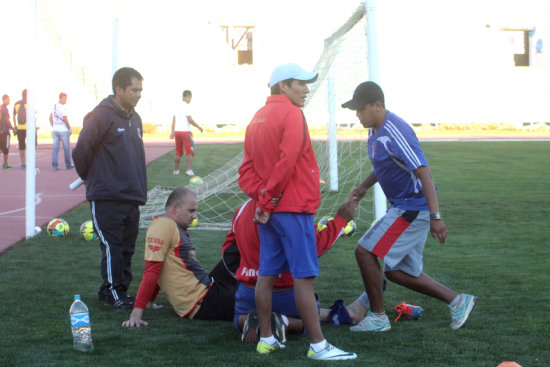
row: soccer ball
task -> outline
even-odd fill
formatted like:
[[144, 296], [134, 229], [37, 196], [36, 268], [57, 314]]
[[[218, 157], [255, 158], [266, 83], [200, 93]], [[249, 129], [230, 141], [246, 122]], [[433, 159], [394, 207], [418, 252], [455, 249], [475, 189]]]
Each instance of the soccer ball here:
[[327, 226], [328, 221], [335, 219], [331, 216], [324, 216], [318, 221], [317, 228], [317, 229], [319, 232], [328, 227]]
[[356, 224], [355, 224], [354, 220], [350, 220], [344, 229], [343, 237], [352, 237], [356, 234], [357, 228]]
[[190, 178], [189, 184], [193, 187], [197, 188], [203, 185], [204, 183], [203, 179], [199, 176], [194, 176]]
[[66, 237], [69, 233], [70, 228], [68, 223], [63, 219], [59, 218], [54, 218], [48, 223], [47, 228], [47, 232], [49, 236], [56, 237]]
[[83, 240], [88, 241], [93, 241], [98, 239], [98, 237], [94, 230], [94, 228], [92, 220], [85, 220], [80, 227], [80, 236]]
[[198, 218], [196, 218], [192, 221], [191, 228], [195, 228], [198, 224]]

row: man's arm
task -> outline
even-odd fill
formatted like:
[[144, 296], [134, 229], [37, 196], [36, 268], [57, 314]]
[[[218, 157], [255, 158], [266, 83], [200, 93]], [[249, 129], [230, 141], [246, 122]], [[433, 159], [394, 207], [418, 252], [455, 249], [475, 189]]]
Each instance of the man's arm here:
[[[144, 273], [138, 292], [130, 318], [122, 323], [122, 327], [139, 327], [142, 325], [148, 326], [148, 323], [142, 319], [144, 309], [155, 299], [159, 289], [158, 286], [158, 281], [163, 264], [161, 261], [146, 261]], [[153, 302], [152, 308], [156, 308], [154, 304]]]
[[[16, 103], [14, 106], [13, 110], [14, 124], [13, 123], [14, 128], [14, 132], [17, 133], [18, 126], [17, 121], [17, 116], [19, 108], [20, 108], [21, 108], [21, 104]], [[19, 107], [18, 109], [17, 107], [18, 105]]]
[[[414, 172], [421, 182], [425, 198], [427, 202], [430, 215], [437, 213], [439, 214], [439, 208], [437, 195], [434, 182], [429, 168], [425, 166], [422, 166], [417, 169]], [[438, 239], [441, 244], [444, 244], [448, 232], [445, 224], [442, 219], [430, 219], [430, 231], [433, 238]]]
[[15, 130], [11, 123], [9, 113], [5, 116], [5, 120], [9, 127], [9, 129], [15, 132]]
[[201, 133], [203, 132], [203, 128], [196, 123], [190, 115], [188, 116], [187, 117], [187, 118], [190, 124], [198, 128], [201, 132]]
[[107, 122], [102, 120], [108, 120], [108, 118], [104, 117], [101, 111], [96, 109], [87, 115], [84, 119], [83, 127], [78, 137], [78, 141], [72, 153], [73, 162], [74, 162], [77, 173], [83, 180], [87, 180], [89, 170], [94, 160], [97, 148], [101, 143], [104, 135], [107, 133], [110, 126]]
[[367, 177], [358, 187], [353, 190], [352, 191], [348, 197], [348, 200], [352, 201], [356, 201], [357, 206], [359, 201], [363, 198], [366, 193], [366, 191], [376, 183], [378, 182], [378, 181], [373, 171], [371, 171], [371, 172]]
[[70, 127], [69, 121], [67, 116], [63, 116], [63, 121], [68, 129], [72, 132], [71, 125]]
[[172, 139], [176, 138], [175, 137], [175, 125], [176, 117], [174, 114], [172, 121], [171, 127], [170, 134], [169, 138]]
[[349, 221], [353, 219], [355, 214], [355, 202], [348, 200], [340, 206], [333, 220], [327, 221], [327, 227], [321, 231], [316, 231], [316, 243], [318, 256], [320, 256], [333, 246], [339, 237]]

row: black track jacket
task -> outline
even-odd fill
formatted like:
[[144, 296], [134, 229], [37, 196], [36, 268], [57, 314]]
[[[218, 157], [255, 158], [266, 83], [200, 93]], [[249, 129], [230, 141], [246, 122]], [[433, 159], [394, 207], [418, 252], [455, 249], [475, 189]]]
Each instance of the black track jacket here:
[[107, 200], [120, 201], [144, 205], [147, 200], [147, 185], [145, 155], [142, 138], [143, 134], [141, 117], [132, 109], [128, 114], [115, 101], [113, 96], [108, 96], [97, 107], [84, 118], [83, 126], [72, 154], [73, 159], [77, 173], [86, 183], [86, 197], [88, 201], [99, 200]]

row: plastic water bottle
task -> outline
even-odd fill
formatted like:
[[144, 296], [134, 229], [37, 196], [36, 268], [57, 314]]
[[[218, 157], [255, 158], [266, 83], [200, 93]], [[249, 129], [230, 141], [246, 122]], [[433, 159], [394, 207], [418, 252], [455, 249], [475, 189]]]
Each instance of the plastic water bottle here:
[[74, 301], [70, 308], [70, 319], [74, 343], [74, 347], [76, 350], [85, 352], [93, 350], [93, 345], [91, 333], [91, 326], [89, 312], [87, 307], [80, 299], [80, 295], [74, 295]]

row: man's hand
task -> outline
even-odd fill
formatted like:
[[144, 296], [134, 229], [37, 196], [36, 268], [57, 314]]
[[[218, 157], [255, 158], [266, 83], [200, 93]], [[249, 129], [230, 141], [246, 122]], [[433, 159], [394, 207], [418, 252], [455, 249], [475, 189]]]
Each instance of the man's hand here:
[[348, 222], [353, 219], [355, 214], [356, 202], [348, 200], [348, 201], [344, 202], [339, 208], [336, 214], [340, 216]]
[[[278, 197], [275, 197], [270, 200], [270, 203], [274, 206], [276, 206], [280, 200], [282, 196], [282, 192]], [[266, 190], [264, 187], [259, 194], [264, 195]]]
[[148, 327], [148, 323], [140, 318], [134, 317], [130, 317], [130, 319], [123, 322], [122, 325], [124, 327], [139, 327], [143, 325]]
[[348, 200], [354, 202], [356, 206], [357, 208], [359, 204], [359, 202], [364, 196], [365, 195], [367, 190], [365, 189], [360, 185], [351, 192], [348, 197]]
[[122, 325], [124, 327], [139, 327], [142, 325], [147, 326], [148, 324], [146, 321], [142, 320], [143, 309], [138, 308], [134, 308], [130, 316], [130, 319], [123, 322]]
[[171, 132], [169, 137], [170, 139], [174, 139], [175, 137], [175, 133], [173, 132]]
[[254, 222], [258, 224], [265, 224], [269, 221], [270, 217], [270, 213], [263, 211], [261, 208], [257, 207], [255, 211]]
[[430, 220], [430, 232], [432, 236], [435, 240], [439, 240], [440, 244], [444, 244], [448, 231], [445, 224], [442, 220]]

